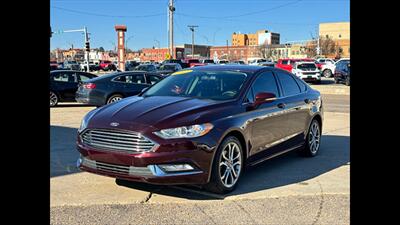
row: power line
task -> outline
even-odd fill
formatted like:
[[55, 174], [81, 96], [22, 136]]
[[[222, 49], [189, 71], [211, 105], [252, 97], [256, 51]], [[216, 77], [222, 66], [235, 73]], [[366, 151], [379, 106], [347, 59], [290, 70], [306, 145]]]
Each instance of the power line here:
[[123, 15], [114, 15], [102, 14], [87, 12], [64, 8], [55, 6], [51, 6], [51, 8], [57, 9], [63, 11], [73, 12], [74, 13], [86, 15], [103, 17], [120, 18], [140, 18], [153, 17], [162, 15], [166, 15], [163, 13], [152, 14], [144, 15], [129, 16]]

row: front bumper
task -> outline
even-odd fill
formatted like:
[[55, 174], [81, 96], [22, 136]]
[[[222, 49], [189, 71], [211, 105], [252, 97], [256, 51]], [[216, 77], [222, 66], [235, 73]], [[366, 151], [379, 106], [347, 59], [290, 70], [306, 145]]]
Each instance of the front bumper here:
[[[167, 145], [160, 145], [156, 151], [131, 154], [127, 153], [120, 153], [104, 150], [95, 149], [82, 143], [78, 136], [77, 149], [82, 155], [77, 162], [77, 167], [81, 170], [97, 174], [126, 180], [142, 182], [154, 184], [204, 184], [208, 182], [214, 151], [206, 150], [191, 145], [193, 143], [184, 143], [176, 144], [175, 150], [170, 151], [175, 146]], [[189, 164], [194, 168], [193, 170], [174, 172], [167, 172], [159, 166], [164, 164]], [[168, 149], [167, 152], [163, 150]]]
[[299, 78], [305, 81], [320, 81], [321, 79], [321, 75], [319, 74], [309, 74], [311, 75], [304, 74], [300, 74], [302, 75], [297, 75]]

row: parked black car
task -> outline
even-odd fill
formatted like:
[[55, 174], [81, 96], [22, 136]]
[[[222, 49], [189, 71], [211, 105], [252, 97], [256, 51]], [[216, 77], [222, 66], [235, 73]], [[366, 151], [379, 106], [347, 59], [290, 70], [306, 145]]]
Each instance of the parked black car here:
[[157, 70], [156, 66], [153, 64], [144, 64], [137, 66], [132, 70], [135, 71], [141, 71], [152, 72], [156, 72]]
[[130, 71], [134, 70], [135, 67], [141, 64], [137, 63], [139, 62], [133, 61], [126, 61], [125, 66], [125, 71]]
[[163, 76], [167, 76], [177, 71], [182, 70], [182, 68], [180, 64], [178, 63], [167, 63], [162, 65], [161, 65], [157, 72], [158, 74]]
[[150, 73], [143, 71], [131, 71], [129, 72], [122, 72], [114, 73], [95, 78], [81, 83], [76, 93], [76, 101], [78, 102], [96, 106], [100, 106], [118, 101], [125, 97], [127, 97], [139, 94], [143, 89], [149, 87], [154, 84], [161, 80], [163, 77], [159, 75], [154, 73]]
[[336, 66], [334, 76], [335, 83], [344, 83], [345, 85], [350, 86], [350, 60], [342, 60], [336, 64]]
[[78, 71], [66, 70], [55, 70], [50, 72], [49, 80], [50, 94], [50, 106], [54, 106], [61, 102], [75, 102], [75, 93], [78, 88], [78, 83], [97, 77], [96, 75], [90, 73]]

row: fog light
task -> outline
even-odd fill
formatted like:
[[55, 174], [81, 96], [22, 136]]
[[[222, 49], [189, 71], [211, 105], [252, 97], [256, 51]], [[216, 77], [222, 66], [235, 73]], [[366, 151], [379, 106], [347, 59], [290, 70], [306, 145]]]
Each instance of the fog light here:
[[190, 171], [195, 169], [191, 166], [192, 165], [187, 164], [166, 164], [162, 165], [158, 165], [161, 169], [167, 172], [175, 172]]

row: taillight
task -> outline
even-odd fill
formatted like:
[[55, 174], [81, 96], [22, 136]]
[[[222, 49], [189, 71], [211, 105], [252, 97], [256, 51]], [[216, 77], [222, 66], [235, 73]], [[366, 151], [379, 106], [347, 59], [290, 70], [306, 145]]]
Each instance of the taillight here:
[[89, 83], [81, 85], [84, 87], [82, 88], [89, 89], [95, 89], [96, 88], [96, 84], [92, 83]]

